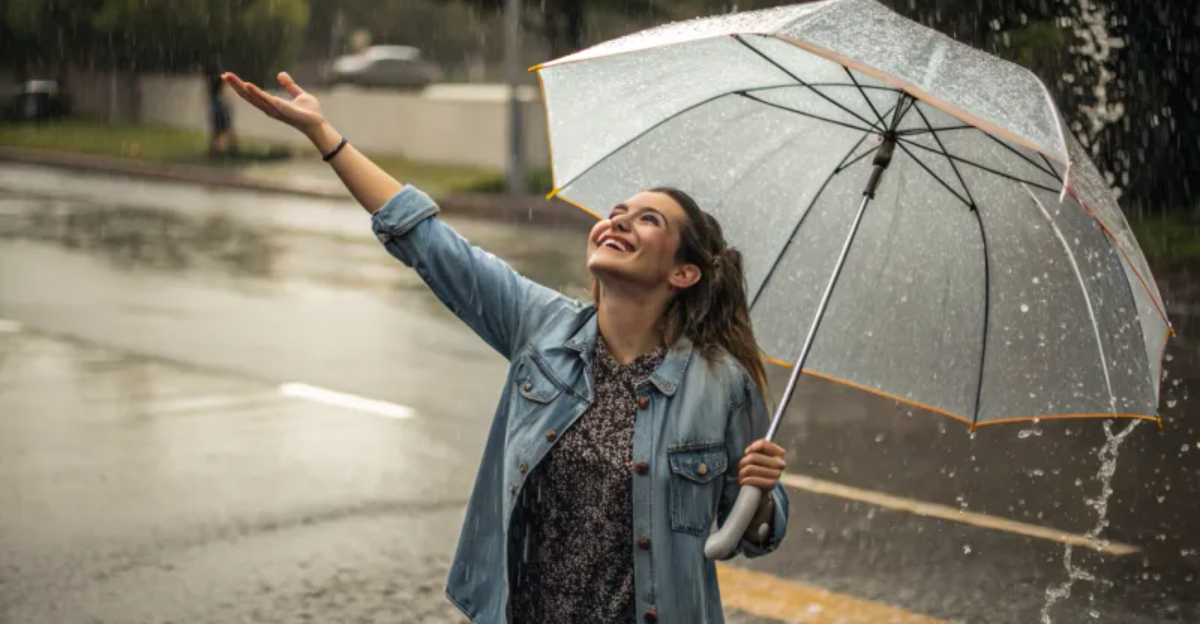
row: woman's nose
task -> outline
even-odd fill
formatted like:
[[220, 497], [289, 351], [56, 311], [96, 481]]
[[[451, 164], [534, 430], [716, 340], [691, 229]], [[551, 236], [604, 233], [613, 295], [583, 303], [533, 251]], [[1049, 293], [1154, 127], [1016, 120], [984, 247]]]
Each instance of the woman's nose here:
[[625, 218], [625, 215], [619, 215], [618, 217], [610, 219], [611, 220], [613, 229], [622, 232], [629, 232], [629, 226]]

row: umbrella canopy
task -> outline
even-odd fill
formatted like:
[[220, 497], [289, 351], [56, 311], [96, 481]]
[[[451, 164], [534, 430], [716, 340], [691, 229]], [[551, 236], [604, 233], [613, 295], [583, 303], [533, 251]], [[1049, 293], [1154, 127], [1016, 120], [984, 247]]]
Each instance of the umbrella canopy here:
[[[672, 24], [615, 40], [535, 68], [544, 86], [556, 195], [602, 218], [613, 205], [645, 188], [667, 184], [685, 190], [720, 221], [731, 244], [744, 252], [754, 327], [766, 355], [802, 365], [804, 372], [891, 397], [976, 425], [1042, 418], [1125, 417], [1156, 420], [1161, 360], [1170, 327], [1150, 271], [1110, 189], [1081, 146], [1065, 131], [1062, 117], [1041, 82], [1029, 72], [904, 19], [872, 0], [830, 0]], [[868, 208], [862, 197], [873, 171], [886, 169]], [[800, 359], [792, 357], [812, 329]], [[881, 152], [890, 153], [890, 162], [878, 167]]]

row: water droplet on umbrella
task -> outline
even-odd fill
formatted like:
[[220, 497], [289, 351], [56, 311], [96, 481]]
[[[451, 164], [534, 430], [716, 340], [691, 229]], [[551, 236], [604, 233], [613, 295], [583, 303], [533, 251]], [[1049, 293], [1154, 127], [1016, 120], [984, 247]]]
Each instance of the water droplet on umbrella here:
[[1021, 303], [1020, 308], [1023, 313], [1027, 313], [1029, 311], [1029, 307], [1027, 304]]

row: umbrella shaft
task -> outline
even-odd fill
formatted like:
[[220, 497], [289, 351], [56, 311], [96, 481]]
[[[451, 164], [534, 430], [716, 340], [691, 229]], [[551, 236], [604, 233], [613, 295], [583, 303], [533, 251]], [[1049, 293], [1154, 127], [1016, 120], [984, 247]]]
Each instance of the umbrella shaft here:
[[829, 282], [822, 297], [799, 356], [796, 358], [789, 381], [781, 398], [766, 436], [766, 440], [773, 440], [776, 431], [793, 394], [834, 288], [860, 225], [867, 206], [874, 195], [874, 191], [887, 164], [877, 162], [859, 208], [838, 259]]

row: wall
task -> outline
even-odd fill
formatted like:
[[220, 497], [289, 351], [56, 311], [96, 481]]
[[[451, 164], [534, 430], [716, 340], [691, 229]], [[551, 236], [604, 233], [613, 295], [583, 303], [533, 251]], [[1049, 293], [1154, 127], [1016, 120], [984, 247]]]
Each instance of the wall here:
[[[507, 89], [502, 85], [463, 85], [437, 85], [419, 93], [410, 93], [341, 87], [330, 90], [314, 90], [328, 119], [360, 149], [366, 152], [391, 153], [426, 162], [459, 165], [469, 165], [501, 170], [505, 167], [507, 143]], [[138, 82], [140, 118], [145, 122], [206, 132], [209, 114], [203, 80], [199, 77], [163, 76], [143, 76]], [[241, 137], [303, 146], [306, 140], [295, 131], [268, 117], [227, 90], [227, 98], [233, 105], [234, 131]], [[523, 105], [527, 162], [530, 167], [548, 167], [548, 148], [544, 110], [536, 87], [518, 90]]]

